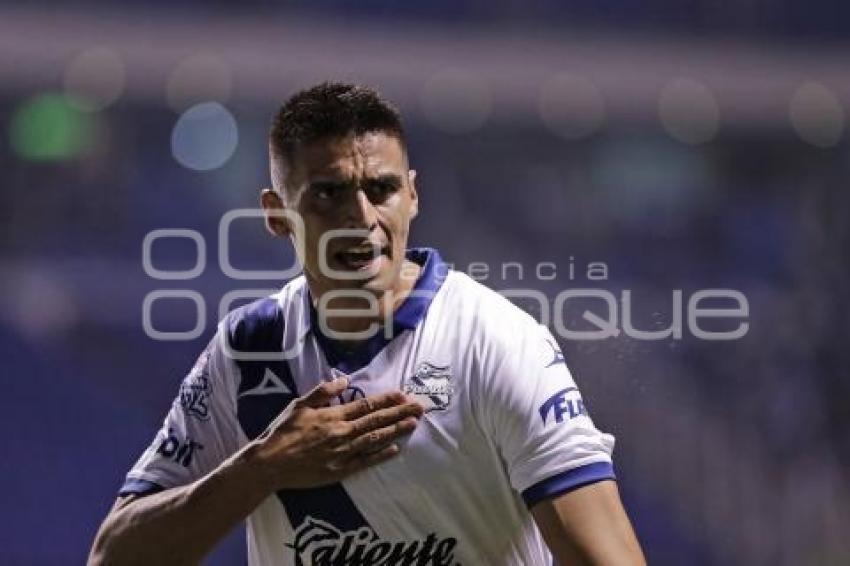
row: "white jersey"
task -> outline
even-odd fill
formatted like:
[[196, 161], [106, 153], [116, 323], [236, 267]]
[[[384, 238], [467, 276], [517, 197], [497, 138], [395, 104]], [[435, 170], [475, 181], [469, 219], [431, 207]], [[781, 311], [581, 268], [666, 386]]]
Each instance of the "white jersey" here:
[[346, 354], [320, 333], [304, 276], [291, 280], [279, 293], [236, 310], [224, 319], [217, 333], [186, 379], [156, 438], [128, 474], [121, 493], [145, 493], [189, 483], [206, 474], [260, 433], [293, 399], [343, 372], [351, 382], [340, 403], [396, 389], [418, 397], [428, 409], [414, 433], [400, 442], [401, 453], [389, 461], [357, 473], [335, 484], [315, 489], [283, 490], [267, 498], [246, 520], [249, 565], [498, 565], [551, 566], [553, 559], [528, 510], [535, 503], [589, 483], [614, 477], [611, 460], [613, 438], [595, 429], [558, 346], [549, 331], [501, 296], [461, 273], [447, 269], [434, 249], [413, 249], [407, 256], [424, 267], [412, 294], [394, 314], [395, 337], [388, 341], [380, 332], [356, 359]]

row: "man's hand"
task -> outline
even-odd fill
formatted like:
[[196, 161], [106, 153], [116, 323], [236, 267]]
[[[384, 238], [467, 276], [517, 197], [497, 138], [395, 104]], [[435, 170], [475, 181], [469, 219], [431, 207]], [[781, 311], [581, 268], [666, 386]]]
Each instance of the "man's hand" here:
[[343, 405], [329, 406], [330, 402], [344, 391], [348, 383], [347, 379], [341, 378], [320, 385], [288, 406], [253, 443], [251, 450], [258, 463], [264, 468], [270, 489], [274, 491], [289, 488], [307, 488], [333, 483], [358, 470], [385, 461], [398, 453], [399, 448], [395, 441], [414, 430], [424, 410], [421, 405], [408, 399], [400, 392], [392, 392], [365, 398]]
[[422, 405], [410, 401], [400, 392], [387, 393], [339, 406], [329, 406], [330, 402], [345, 390], [348, 381], [343, 378], [320, 385], [303, 397], [296, 400], [275, 419], [264, 433], [220, 465], [217, 469], [191, 484], [173, 488], [139, 498], [132, 496], [119, 500], [99, 530], [89, 558], [89, 564], [197, 564], [222, 537], [270, 494], [280, 489], [312, 487], [334, 482], [357, 470], [386, 460], [398, 452], [396, 439], [413, 431], [423, 411]]

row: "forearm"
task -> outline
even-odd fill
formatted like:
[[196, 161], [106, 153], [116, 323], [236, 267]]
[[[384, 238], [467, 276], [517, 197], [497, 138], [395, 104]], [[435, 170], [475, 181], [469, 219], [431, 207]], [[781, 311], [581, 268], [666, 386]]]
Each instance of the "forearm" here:
[[113, 510], [98, 532], [89, 560], [89, 565], [178, 564], [197, 564], [235, 525], [249, 514], [272, 492], [260, 466], [253, 455], [253, 447], [249, 445], [206, 476], [193, 483], [140, 498]]
[[646, 562], [630, 522], [622, 505], [615, 481], [601, 481], [580, 488], [555, 498], [538, 503], [531, 511], [557, 563], [599, 566], [616, 565], [645, 566]]
[[423, 412], [421, 405], [406, 398], [401, 392], [390, 392], [338, 406], [329, 407], [329, 402], [342, 393], [347, 385], [347, 379], [338, 379], [320, 385], [295, 401], [274, 420], [266, 431], [211, 473], [191, 484], [115, 505], [97, 535], [89, 559], [89, 566], [114, 565], [197, 564], [233, 526], [248, 515], [265, 499], [279, 489], [316, 487], [338, 481], [356, 471], [385, 461], [399, 452], [394, 441], [412, 432]]

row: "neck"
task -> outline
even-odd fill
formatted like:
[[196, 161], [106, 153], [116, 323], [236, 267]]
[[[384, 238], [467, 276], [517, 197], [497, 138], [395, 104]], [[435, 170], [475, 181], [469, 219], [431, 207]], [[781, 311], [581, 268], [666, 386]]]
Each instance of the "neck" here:
[[[367, 290], [369, 297], [361, 296], [342, 296], [331, 299], [321, 309], [321, 299], [325, 292], [314, 292], [315, 285], [310, 285], [311, 294], [319, 319], [325, 320], [322, 330], [328, 329], [333, 333], [346, 334], [361, 333], [365, 335], [360, 339], [366, 339], [372, 335], [371, 330], [377, 330], [388, 324], [392, 325], [393, 314], [410, 294], [422, 270], [421, 266], [409, 260], [405, 259], [393, 288], [380, 291]], [[356, 342], [361, 340], [354, 337], [340, 339], [344, 341]]]

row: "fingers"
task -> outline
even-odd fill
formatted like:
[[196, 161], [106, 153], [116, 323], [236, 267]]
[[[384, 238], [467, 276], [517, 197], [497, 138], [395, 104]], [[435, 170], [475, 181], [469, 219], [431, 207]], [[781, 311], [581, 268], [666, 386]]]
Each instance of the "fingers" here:
[[343, 393], [348, 385], [348, 378], [343, 377], [327, 382], [321, 383], [306, 394], [298, 402], [302, 405], [313, 408], [319, 408], [327, 406], [330, 401]]
[[370, 431], [360, 435], [347, 445], [347, 449], [351, 455], [360, 455], [373, 453], [382, 449], [401, 437], [410, 433], [415, 429], [418, 423], [418, 418], [409, 416], [404, 419]]
[[410, 418], [414, 426], [423, 413], [424, 409], [421, 405], [415, 402], [408, 402], [404, 404], [374, 411], [350, 422], [350, 426], [348, 437], [355, 438], [372, 433], [380, 429], [394, 425], [399, 424]]
[[379, 410], [403, 404], [408, 400], [399, 390], [391, 392], [359, 399], [350, 403], [345, 404], [335, 409], [343, 420], [354, 420]]
[[[399, 446], [394, 442], [414, 431], [418, 423], [418, 419], [414, 417], [408, 417], [402, 420], [381, 428], [370, 431], [350, 441], [335, 448], [334, 452], [339, 455], [334, 464], [335, 468], [340, 471], [349, 471], [372, 465], [374, 461], [374, 456], [382, 454], [388, 457], [399, 451]], [[383, 461], [383, 455], [378, 460]]]

